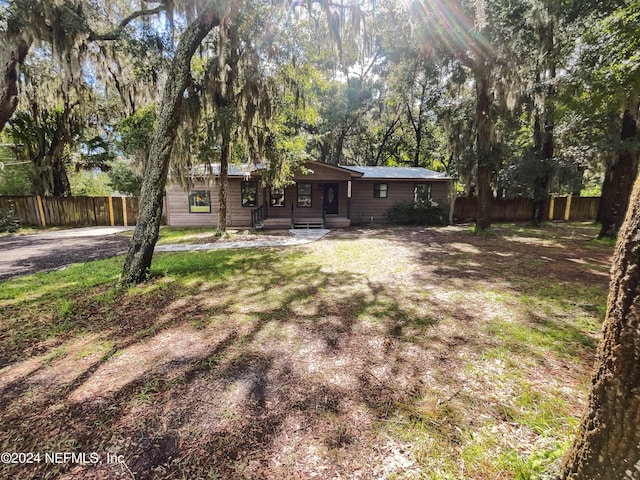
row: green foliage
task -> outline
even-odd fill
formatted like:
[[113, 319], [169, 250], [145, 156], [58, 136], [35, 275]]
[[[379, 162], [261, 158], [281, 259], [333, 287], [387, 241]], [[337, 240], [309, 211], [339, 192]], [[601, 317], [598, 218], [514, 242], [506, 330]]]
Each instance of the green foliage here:
[[111, 164], [111, 170], [108, 172], [109, 184], [113, 190], [122, 194], [137, 196], [140, 195], [140, 191], [142, 182], [142, 178], [134, 172], [129, 164], [121, 159]]
[[155, 105], [151, 104], [140, 109], [131, 115], [125, 118], [118, 124], [117, 129], [120, 136], [119, 147], [125, 154], [135, 157], [140, 160], [146, 160], [146, 158], [156, 124], [156, 114]]
[[392, 205], [386, 213], [386, 217], [391, 223], [403, 225], [442, 225], [446, 224], [447, 214], [437, 203], [431, 200], [422, 202], [408, 201], [402, 202], [398, 202]]
[[93, 169], [89, 171], [79, 171], [72, 173], [69, 177], [72, 195], [85, 196], [107, 196], [113, 194], [112, 189], [109, 183], [109, 178], [107, 174], [97, 169]]
[[18, 217], [16, 217], [12, 210], [0, 210], [0, 233], [13, 233], [17, 231], [20, 227], [20, 223]]
[[82, 169], [86, 170], [95, 169], [99, 169], [104, 172], [108, 171], [110, 168], [110, 162], [114, 160], [114, 154], [111, 142], [99, 135], [93, 137], [82, 142], [84, 151], [81, 156], [81, 160], [76, 165], [76, 169]]
[[0, 162], [4, 163], [0, 167], [0, 195], [14, 196], [27, 195], [31, 195], [32, 191], [31, 181], [32, 173], [32, 166], [27, 163], [17, 163], [14, 156], [4, 156], [1, 148], [0, 151]]

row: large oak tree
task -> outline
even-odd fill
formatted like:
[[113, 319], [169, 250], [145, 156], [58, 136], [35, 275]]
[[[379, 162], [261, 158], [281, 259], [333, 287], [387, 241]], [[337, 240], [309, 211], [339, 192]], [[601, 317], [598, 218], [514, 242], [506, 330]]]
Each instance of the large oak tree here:
[[615, 480], [640, 478], [640, 275], [640, 177], [635, 183], [625, 221], [620, 231], [618, 244], [615, 250], [607, 311], [603, 329], [603, 338], [599, 346], [588, 405], [574, 444], [567, 454], [561, 476], [562, 480]]

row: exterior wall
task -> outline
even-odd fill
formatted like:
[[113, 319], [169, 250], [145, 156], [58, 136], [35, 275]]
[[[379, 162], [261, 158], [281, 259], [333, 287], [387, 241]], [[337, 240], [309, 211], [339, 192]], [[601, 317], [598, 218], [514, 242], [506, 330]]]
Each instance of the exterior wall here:
[[[200, 182], [195, 184], [190, 190], [209, 190], [211, 198], [211, 213], [189, 213], [189, 191], [185, 191], [178, 185], [168, 186], [166, 190], [167, 222], [168, 226], [196, 226], [216, 228], [217, 224], [219, 203], [218, 198], [218, 191], [216, 185], [210, 185]], [[229, 227], [251, 227], [251, 211], [256, 207], [241, 207], [241, 179], [235, 178], [230, 178], [229, 183], [227, 209], [227, 222]], [[262, 191], [258, 183], [258, 205], [263, 204]]]
[[[352, 224], [370, 223], [372, 216], [375, 223], [385, 223], [387, 220], [385, 215], [387, 210], [395, 203], [405, 201], [412, 201], [414, 197], [414, 185], [419, 184], [431, 184], [432, 199], [445, 208], [448, 204], [448, 187], [446, 181], [395, 180], [355, 179], [352, 183], [351, 216]], [[388, 187], [388, 198], [373, 198], [374, 183], [386, 183]]]

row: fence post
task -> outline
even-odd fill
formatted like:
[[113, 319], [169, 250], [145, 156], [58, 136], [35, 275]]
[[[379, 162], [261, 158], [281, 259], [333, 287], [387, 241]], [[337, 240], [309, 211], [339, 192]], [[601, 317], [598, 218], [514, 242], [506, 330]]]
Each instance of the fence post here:
[[555, 201], [555, 197], [552, 196], [550, 199], [549, 208], [549, 214], [548, 219], [551, 221], [553, 221], [554, 213]]
[[114, 226], [115, 224], [114, 219], [113, 204], [113, 200], [111, 196], [108, 196], [109, 216], [110, 222], [110, 226]]
[[121, 197], [123, 213], [123, 222], [124, 226], [128, 226], [127, 212], [126, 203], [126, 197], [122, 196], [124, 197]]
[[39, 215], [42, 227], [46, 229], [46, 222], [42, 201], [40, 195], [36, 195], [36, 201]]
[[569, 221], [571, 210], [571, 204], [572, 196], [570, 195], [568, 195], [566, 201], [566, 203], [564, 215], [564, 219], [565, 221]]

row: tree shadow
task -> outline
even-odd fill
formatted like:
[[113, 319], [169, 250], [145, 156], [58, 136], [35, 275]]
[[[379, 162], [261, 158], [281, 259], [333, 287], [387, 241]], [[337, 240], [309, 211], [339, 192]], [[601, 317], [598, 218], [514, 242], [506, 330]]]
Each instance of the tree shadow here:
[[[439, 235], [415, 229], [407, 240], [395, 231], [388, 234], [394, 243], [410, 246], [417, 271], [388, 282], [346, 269], [327, 270], [323, 265], [306, 262], [306, 249], [290, 251], [257, 250], [157, 256], [153, 279], [148, 285], [114, 295], [105, 306], [104, 297], [89, 296], [70, 318], [84, 333], [112, 343], [67, 383], [51, 388], [45, 382], [33, 383], [33, 377], [62, 364], [66, 357], [55, 359], [32, 374], [19, 378], [2, 392], [6, 409], [0, 414], [4, 432], [0, 437], [17, 451], [41, 451], [44, 443], [52, 448], [121, 453], [136, 478], [195, 478], [214, 475], [224, 478], [294, 478], [321, 471], [324, 477], [346, 476], [358, 463], [365, 475], [375, 476], [375, 463], [384, 460], [378, 449], [377, 425], [404, 414], [409, 422], [424, 422], [460, 443], [471, 422], [456, 409], [458, 397], [476, 397], [479, 404], [488, 392], [475, 390], [464, 367], [506, 342], [491, 336], [491, 325], [503, 328], [475, 304], [442, 295], [456, 289], [463, 293], [501, 286], [511, 295], [526, 294], [543, 300], [556, 299], [555, 294], [527, 290], [526, 279], [504, 269], [508, 262], [491, 264], [496, 258], [535, 257], [541, 252], [521, 252], [515, 243], [503, 238], [499, 244], [475, 237]], [[23, 478], [63, 475], [67, 478], [116, 478], [124, 473], [121, 465], [3, 466], [1, 472]], [[524, 314], [529, 327], [548, 339], [549, 349], [568, 341], [581, 344], [584, 333], [574, 325], [539, 314], [533, 308]], [[520, 341], [509, 345], [523, 357], [541, 354]], [[453, 244], [469, 243], [479, 254], [459, 250]], [[454, 269], [467, 262], [478, 263], [467, 272]], [[73, 331], [61, 339], [66, 343], [81, 335]], [[583, 266], [569, 261], [571, 276]], [[89, 386], [91, 395], [73, 396]], [[503, 332], [505, 337], [517, 335], [516, 330]], [[560, 255], [560, 251], [545, 251], [545, 255]], [[52, 412], [43, 420], [42, 411]]]

